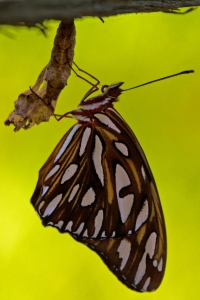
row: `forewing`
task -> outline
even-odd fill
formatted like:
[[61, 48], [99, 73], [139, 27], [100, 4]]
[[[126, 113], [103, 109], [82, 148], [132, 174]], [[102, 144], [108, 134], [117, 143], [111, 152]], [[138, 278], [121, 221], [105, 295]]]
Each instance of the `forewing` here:
[[51, 226], [55, 227], [61, 232], [69, 232], [75, 235], [82, 236], [85, 231], [89, 228], [89, 235], [96, 236], [97, 234], [95, 224], [101, 220], [103, 216], [98, 204], [97, 203], [97, 195], [96, 191], [100, 183], [98, 182], [94, 184], [94, 175], [89, 166], [89, 156], [92, 148], [93, 140], [93, 132], [94, 130], [92, 126], [83, 126], [80, 124], [76, 124], [62, 139], [53, 152], [47, 161], [41, 169], [39, 173], [39, 179], [36, 188], [32, 197], [31, 202], [41, 218], [44, 226]]
[[[111, 157], [113, 153], [109, 151], [107, 158], [106, 151], [106, 140], [100, 136], [101, 128], [96, 123], [83, 124], [77, 124], [64, 136], [40, 171], [39, 178], [35, 191], [32, 197], [31, 202], [43, 221], [43, 225], [56, 227], [60, 232], [68, 232], [76, 236], [94, 238], [115, 235], [121, 229], [120, 217], [117, 209], [118, 205], [116, 201], [112, 202], [115, 198], [114, 184], [108, 187], [107, 181], [111, 182], [113, 175], [108, 170], [104, 171], [104, 166], [103, 162], [104, 156], [111, 161]], [[112, 198], [109, 197], [112, 193]]]

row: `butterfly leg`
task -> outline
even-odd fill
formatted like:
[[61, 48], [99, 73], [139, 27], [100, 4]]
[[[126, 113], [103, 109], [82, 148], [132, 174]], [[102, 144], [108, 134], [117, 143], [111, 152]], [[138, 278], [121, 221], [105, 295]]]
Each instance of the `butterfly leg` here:
[[83, 77], [78, 74], [72, 67], [71, 65], [71, 68], [76, 75], [78, 77], [89, 83], [91, 86], [92, 84], [92, 88], [90, 89], [89, 90], [84, 96], [81, 101], [80, 104], [84, 102], [87, 97], [98, 90], [100, 89], [97, 86], [99, 85], [100, 81], [95, 77], [89, 73], [78, 67], [78, 66], [74, 61], [73, 63], [76, 67], [78, 70], [79, 71], [84, 73], [89, 76], [93, 79], [96, 80], [96, 83], [94, 84], [90, 82], [90, 81]]

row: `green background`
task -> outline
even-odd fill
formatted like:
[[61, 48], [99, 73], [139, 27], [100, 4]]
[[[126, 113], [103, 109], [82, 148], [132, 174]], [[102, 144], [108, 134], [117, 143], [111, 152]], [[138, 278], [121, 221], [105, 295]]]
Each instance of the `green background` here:
[[[13, 132], [13, 127], [5, 127], [3, 123], [13, 108], [13, 101], [17, 99], [18, 95], [35, 82], [39, 73], [48, 62], [58, 22], [47, 22], [48, 29], [46, 38], [36, 29], [1, 27], [0, 42], [0, 104], [1, 120], [0, 124], [1, 144], [0, 163], [1, 167], [0, 212], [0, 299], [18, 299], [22, 300], [57, 299], [117, 299], [199, 299], [200, 265], [200, 225], [200, 133], [200, 62], [199, 58], [200, 48], [200, 9], [185, 15], [178, 15], [159, 13], [123, 15], [106, 19], [104, 24], [97, 18], [86, 18], [76, 21], [77, 39], [75, 51], [75, 61], [79, 66], [100, 79], [102, 85], [123, 81], [126, 88], [188, 69], [194, 69], [196, 73], [181, 76], [123, 93], [115, 107], [126, 120], [137, 136], [147, 156], [157, 183], [165, 216], [168, 239], [168, 257], [165, 277], [159, 289], [152, 293], [140, 294], [130, 290], [118, 281], [96, 254], [83, 245], [75, 241], [68, 235], [62, 235], [52, 228], [44, 228], [30, 203], [30, 199], [36, 184], [39, 170], [63, 135], [75, 121], [66, 118], [57, 123], [52, 117], [49, 123], [42, 124], [27, 131]], [[62, 114], [75, 108], [90, 86], [72, 74], [68, 82], [68, 86], [61, 94], [56, 112]]]

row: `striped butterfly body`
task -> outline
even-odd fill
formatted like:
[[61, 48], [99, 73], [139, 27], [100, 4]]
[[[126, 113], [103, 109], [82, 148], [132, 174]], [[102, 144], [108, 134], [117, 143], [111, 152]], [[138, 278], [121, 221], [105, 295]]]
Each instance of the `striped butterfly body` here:
[[152, 173], [144, 153], [132, 130], [114, 108], [112, 103], [117, 101], [122, 91], [119, 87], [124, 83], [120, 83], [104, 87], [103, 93], [95, 97], [82, 101], [77, 110], [70, 112], [73, 117], [77, 119], [77, 124], [72, 127], [61, 140], [39, 173], [39, 179], [31, 201], [35, 209], [39, 214], [44, 226], [53, 226], [63, 233], [69, 233], [77, 240], [88, 246], [98, 254], [113, 273], [128, 287], [139, 292], [155, 290], [161, 283], [164, 273], [166, 262], [166, 235], [164, 219], [157, 189]]

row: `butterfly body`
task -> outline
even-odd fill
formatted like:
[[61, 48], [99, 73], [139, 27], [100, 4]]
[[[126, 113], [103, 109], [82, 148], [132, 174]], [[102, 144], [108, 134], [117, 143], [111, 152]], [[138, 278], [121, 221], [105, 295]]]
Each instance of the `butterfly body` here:
[[63, 233], [69, 233], [77, 240], [85, 244], [92, 249], [97, 252], [113, 273], [128, 287], [137, 291], [151, 291], [156, 289], [161, 283], [164, 273], [166, 261], [166, 236], [164, 219], [158, 193], [154, 179], [145, 155], [137, 139], [129, 126], [113, 107], [113, 102], [117, 101], [122, 91], [120, 87], [122, 83], [106, 86], [102, 94], [81, 102], [77, 110], [72, 111], [71, 115], [77, 120], [77, 124], [72, 127], [63, 137], [39, 173], [39, 179], [34, 193], [32, 197], [31, 202], [41, 218], [44, 226], [53, 226]]

